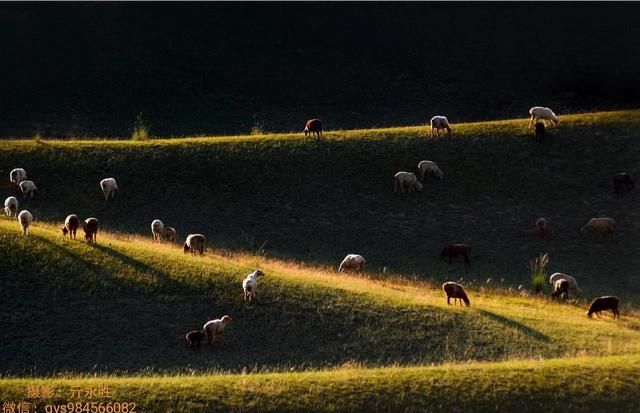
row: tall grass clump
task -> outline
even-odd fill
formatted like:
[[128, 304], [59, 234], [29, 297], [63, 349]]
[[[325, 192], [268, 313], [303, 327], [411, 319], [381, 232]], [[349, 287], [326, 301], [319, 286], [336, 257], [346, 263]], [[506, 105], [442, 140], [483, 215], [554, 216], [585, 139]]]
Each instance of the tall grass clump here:
[[131, 140], [136, 141], [141, 141], [146, 140], [150, 138], [150, 126], [144, 119], [141, 112], [136, 117], [134, 128], [131, 136]]
[[529, 261], [529, 266], [531, 273], [531, 279], [534, 290], [538, 295], [542, 290], [546, 280], [546, 267], [549, 262], [549, 258], [548, 253], [544, 253], [546, 254], [541, 254], [537, 257]]

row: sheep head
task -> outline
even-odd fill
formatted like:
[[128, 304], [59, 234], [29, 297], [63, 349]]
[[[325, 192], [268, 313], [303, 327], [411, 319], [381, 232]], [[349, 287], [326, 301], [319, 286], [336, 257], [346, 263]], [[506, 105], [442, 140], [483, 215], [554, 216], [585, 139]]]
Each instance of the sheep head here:
[[183, 246], [183, 252], [185, 253], [189, 251], [190, 249], [190, 248], [186, 242], [185, 242]]

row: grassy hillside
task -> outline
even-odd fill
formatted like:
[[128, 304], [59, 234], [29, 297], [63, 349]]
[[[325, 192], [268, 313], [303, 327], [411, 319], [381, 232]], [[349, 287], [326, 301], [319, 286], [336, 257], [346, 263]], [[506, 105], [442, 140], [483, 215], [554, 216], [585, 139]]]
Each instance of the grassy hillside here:
[[[5, 178], [12, 167], [24, 167], [42, 192], [34, 199], [22, 203], [40, 220], [61, 222], [69, 212], [98, 217], [106, 229], [148, 235], [150, 222], [157, 217], [177, 228], [180, 238], [191, 232], [205, 232], [213, 249], [228, 248], [334, 266], [348, 253], [355, 252], [366, 256], [369, 270], [412, 274], [419, 279], [460, 278], [514, 287], [529, 283], [526, 262], [540, 252], [550, 252], [550, 270], [575, 274], [587, 296], [615, 293], [627, 301], [640, 297], [640, 279], [637, 275], [640, 225], [637, 208], [637, 192], [617, 197], [612, 191], [612, 174], [625, 170], [636, 177], [639, 152], [636, 138], [640, 125], [640, 110], [563, 116], [560, 128], [548, 130], [549, 139], [542, 145], [533, 144], [524, 119], [454, 125], [453, 139], [427, 139], [427, 127], [416, 127], [328, 132], [325, 142], [305, 141], [298, 135], [281, 135], [132, 142], [110, 141], [7, 141], [0, 143], [0, 172]], [[422, 194], [393, 194], [393, 174], [400, 170], [415, 171], [419, 160], [436, 160], [446, 174], [443, 183], [427, 182]], [[578, 228], [593, 216], [611, 216], [619, 222], [616, 236], [606, 240], [579, 237]], [[472, 244], [472, 266], [442, 263], [437, 256], [444, 246], [454, 241]], [[104, 202], [97, 182], [106, 176], [116, 177], [121, 189], [114, 201]], [[540, 215], [548, 218], [552, 234], [549, 241], [538, 241], [533, 235], [534, 222]], [[19, 193], [6, 179], [0, 180], [0, 192], [6, 196]]]
[[[0, 220], [0, 260], [3, 264], [3, 275], [0, 279], [0, 328], [10, 340], [1, 341], [3, 375], [49, 375], [62, 372], [123, 374], [135, 372], [275, 371], [312, 369], [353, 363], [376, 366], [454, 362], [624, 354], [638, 352], [640, 344], [640, 320], [624, 309], [622, 321], [587, 319], [584, 305], [565, 305], [509, 294], [497, 294], [482, 288], [471, 288], [472, 308], [447, 308], [440, 287], [398, 280], [376, 280], [339, 276], [335, 273], [247, 255], [186, 257], [178, 246], [160, 245], [134, 237], [99, 234], [97, 246], [62, 239], [57, 229], [39, 223], [28, 238], [21, 237], [15, 222]], [[189, 350], [183, 341], [184, 333], [226, 313], [232, 316], [226, 342], [221, 348]], [[261, 287], [262, 304], [248, 307], [242, 303], [241, 279], [258, 265], [267, 273]]]
[[82, 402], [135, 402], [137, 411], [154, 412], [307, 412], [401, 411], [418, 412], [463, 411], [468, 412], [499, 411], [544, 412], [632, 412], [640, 409], [640, 403], [635, 392], [640, 375], [640, 356], [619, 356], [602, 358], [584, 357], [568, 360], [533, 361], [434, 367], [369, 369], [349, 368], [323, 372], [236, 375], [108, 378], [7, 379], [0, 381], [0, 399], [5, 400], [25, 400], [27, 386], [48, 386], [57, 392], [53, 398], [31, 400], [41, 409], [44, 404], [68, 404], [72, 388], [98, 388], [106, 385], [110, 390], [112, 398], [78, 398]]

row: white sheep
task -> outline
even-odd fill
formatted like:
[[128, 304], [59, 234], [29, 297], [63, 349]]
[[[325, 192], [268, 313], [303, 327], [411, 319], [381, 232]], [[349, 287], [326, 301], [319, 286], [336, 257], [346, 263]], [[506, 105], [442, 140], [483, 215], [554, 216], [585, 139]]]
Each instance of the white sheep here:
[[244, 293], [244, 301], [251, 303], [257, 298], [257, 293], [258, 277], [264, 276], [264, 274], [261, 270], [257, 269], [250, 274], [243, 280], [242, 285]]
[[10, 182], [15, 184], [18, 185], [27, 178], [27, 176], [26, 171], [22, 168], [14, 168], [10, 173]]
[[583, 235], [584, 233], [589, 232], [594, 234], [598, 234], [602, 236], [611, 235], [615, 232], [616, 226], [616, 221], [612, 218], [592, 218], [588, 223], [581, 227], [580, 231]]
[[446, 130], [449, 136], [451, 136], [451, 127], [448, 120], [445, 116], [437, 115], [432, 117], [430, 121], [431, 131], [431, 137], [435, 136], [434, 135], [434, 131], [437, 136], [440, 136], [440, 131]]
[[227, 314], [220, 319], [216, 319], [208, 321], [204, 324], [203, 329], [207, 335], [209, 345], [211, 345], [214, 341], [218, 340], [222, 341], [225, 327], [231, 320], [231, 319]]
[[414, 192], [414, 190], [421, 192], [423, 188], [422, 184], [418, 180], [415, 174], [407, 172], [402, 171], [395, 174], [394, 181], [394, 193], [399, 191], [403, 193], [405, 192], [405, 188], [410, 192]]
[[21, 226], [23, 235], [28, 236], [29, 234], [29, 229], [30, 225], [33, 220], [33, 216], [32, 215], [29, 211], [25, 210], [23, 210], [18, 214], [18, 218], [17, 218], [20, 225]]
[[567, 281], [569, 285], [569, 289], [574, 296], [578, 295], [581, 291], [578, 286], [576, 279], [572, 276], [567, 274], [557, 272], [553, 274], [549, 277], [549, 283], [555, 287], [557, 281], [563, 280]]
[[100, 186], [105, 198], [106, 201], [111, 194], [112, 199], [113, 198], [115, 197], [115, 193], [118, 189], [118, 186], [115, 179], [113, 178], [106, 178], [100, 181]]
[[545, 125], [547, 120], [555, 126], [557, 126], [559, 122], [559, 119], [551, 109], [546, 107], [535, 106], [530, 109], [529, 112], [531, 116], [530, 122], [528, 127], [531, 128], [536, 120], [541, 120]]
[[424, 161], [419, 162], [418, 166], [421, 176], [421, 180], [425, 181], [424, 180], [425, 175], [433, 177], [436, 179], [441, 180], [443, 177], [443, 173], [435, 162], [426, 160], [422, 160]]
[[153, 222], [152, 220], [151, 227], [152, 233], [154, 240], [161, 241], [164, 230], [164, 225], [161, 220], [157, 219], [156, 218]]
[[361, 272], [366, 261], [361, 255], [355, 254], [348, 254], [343, 260], [339, 266], [338, 271], [343, 272], [347, 270], [353, 270], [351, 271]]
[[4, 201], [4, 205], [5, 213], [8, 217], [15, 217], [17, 216], [18, 206], [18, 201], [16, 197], [12, 196], [10, 196]]
[[189, 234], [187, 237], [183, 246], [183, 251], [186, 253], [190, 251], [194, 255], [198, 250], [200, 253], [200, 255], [203, 255], [205, 249], [206, 243], [206, 237], [201, 234]]
[[35, 193], [38, 189], [33, 181], [29, 180], [25, 180], [21, 182], [20, 182], [19, 186], [21, 190], [24, 195], [25, 199], [29, 196], [32, 198], [34, 197]]

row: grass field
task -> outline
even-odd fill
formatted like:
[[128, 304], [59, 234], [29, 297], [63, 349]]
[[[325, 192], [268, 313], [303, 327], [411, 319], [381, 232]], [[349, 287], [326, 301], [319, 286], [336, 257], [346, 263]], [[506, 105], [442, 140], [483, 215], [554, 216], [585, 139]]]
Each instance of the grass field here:
[[[23, 166], [41, 190], [35, 199], [22, 202], [36, 217], [30, 237], [21, 236], [16, 220], [0, 218], [0, 329], [6, 337], [0, 340], [0, 402], [24, 400], [27, 386], [48, 385], [60, 390], [47, 403], [67, 403], [70, 387], [108, 384], [116, 395], [112, 401], [134, 401], [147, 412], [198, 411], [578, 411], [635, 411], [640, 407], [634, 394], [640, 365], [640, 279], [635, 275], [638, 225], [634, 194], [614, 196], [610, 178], [622, 169], [635, 176], [636, 134], [640, 127], [640, 110], [564, 116], [543, 145], [532, 143], [524, 119], [455, 125], [452, 139], [428, 139], [426, 127], [328, 132], [326, 142], [305, 141], [298, 134], [131, 142], [115, 141], [0, 141], [1, 174]], [[531, 293], [526, 264], [530, 257], [549, 251], [552, 270], [575, 274], [585, 295], [565, 305]], [[189, 232], [205, 232], [210, 248], [204, 257], [184, 255], [180, 246], [151, 243], [148, 225], [156, 217], [177, 228], [182, 239]], [[427, 183], [422, 194], [393, 194], [393, 172], [414, 169], [420, 159], [437, 160], [446, 175], [443, 183]], [[58, 227], [70, 212], [98, 217], [104, 226], [95, 246], [62, 238]], [[186, 332], [224, 314], [232, 316], [223, 346], [189, 349], [182, 339]], [[589, 297], [615, 292], [623, 299], [622, 320], [586, 318]], [[619, 229], [612, 239], [581, 238], [577, 229], [592, 215], [614, 216]], [[436, 256], [442, 247], [455, 239], [473, 244], [472, 266], [444, 263]], [[448, 307], [439, 285], [445, 280], [461, 280], [468, 288], [472, 307]], [[241, 280], [257, 266], [267, 273], [260, 286], [261, 304], [245, 305], [242, 300]], [[334, 269], [346, 252], [362, 253], [369, 261], [364, 276], [339, 275]], [[114, 201], [105, 202], [96, 183], [105, 176], [116, 176], [121, 188]], [[539, 215], [550, 219], [552, 235], [548, 242], [535, 239], [532, 226]], [[17, 193], [3, 178], [0, 188], [7, 195]]]

